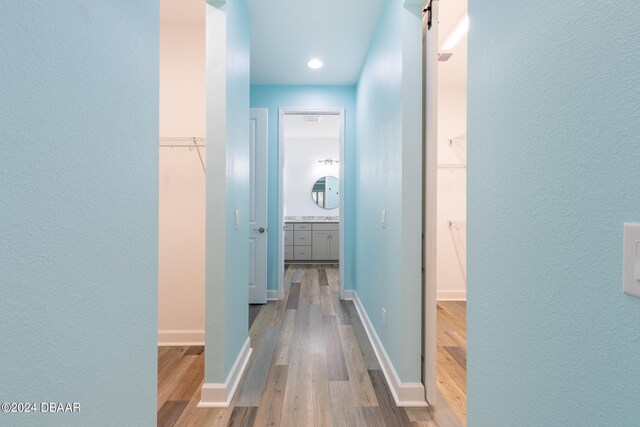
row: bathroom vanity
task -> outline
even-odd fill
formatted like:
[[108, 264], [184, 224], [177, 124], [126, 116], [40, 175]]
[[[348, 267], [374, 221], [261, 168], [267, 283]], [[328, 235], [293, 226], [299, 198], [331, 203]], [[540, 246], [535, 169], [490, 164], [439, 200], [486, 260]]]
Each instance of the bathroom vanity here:
[[337, 263], [339, 259], [339, 223], [337, 219], [330, 218], [322, 220], [305, 217], [288, 217], [285, 222], [284, 233], [285, 263], [292, 263], [328, 262]]

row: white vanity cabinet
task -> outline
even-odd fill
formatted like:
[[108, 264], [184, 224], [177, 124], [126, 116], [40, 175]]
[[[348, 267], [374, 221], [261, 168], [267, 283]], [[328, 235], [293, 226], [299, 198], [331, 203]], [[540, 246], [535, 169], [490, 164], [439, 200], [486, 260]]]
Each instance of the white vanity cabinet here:
[[338, 262], [339, 258], [339, 223], [329, 223], [325, 222], [321, 223], [303, 222], [287, 222], [284, 227], [285, 257], [285, 261], [290, 263], [314, 261], [325, 261]]

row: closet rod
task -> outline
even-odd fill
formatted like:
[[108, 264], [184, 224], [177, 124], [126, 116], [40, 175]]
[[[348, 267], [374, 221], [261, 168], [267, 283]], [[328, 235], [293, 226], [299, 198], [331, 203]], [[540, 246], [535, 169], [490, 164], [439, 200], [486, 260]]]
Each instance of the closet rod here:
[[448, 139], [449, 145], [451, 145], [454, 143], [465, 141], [466, 141], [467, 137], [466, 133], [461, 135]]
[[206, 145], [200, 144], [191, 145], [181, 144], [160, 144], [159, 147], [180, 147], [191, 148], [195, 147], [200, 148], [206, 148]]
[[190, 142], [193, 144], [159, 144], [159, 147], [187, 147], [191, 148], [195, 147], [202, 167], [206, 176], [206, 169], [202, 155], [199, 148], [206, 148], [206, 142], [205, 138], [197, 137], [159, 137], [161, 142]]
[[192, 142], [203, 143], [205, 142], [205, 138], [201, 137], [159, 137], [160, 141], [169, 142]]
[[438, 164], [437, 167], [439, 169], [465, 169], [467, 165], [463, 164]]

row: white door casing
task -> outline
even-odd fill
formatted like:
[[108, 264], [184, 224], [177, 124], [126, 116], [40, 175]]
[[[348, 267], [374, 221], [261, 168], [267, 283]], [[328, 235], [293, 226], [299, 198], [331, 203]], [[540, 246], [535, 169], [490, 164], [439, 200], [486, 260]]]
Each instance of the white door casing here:
[[423, 123], [424, 155], [423, 163], [424, 177], [423, 237], [424, 235], [423, 260], [423, 359], [422, 378], [425, 388], [426, 400], [433, 405], [436, 401], [437, 392], [436, 381], [436, 346], [437, 310], [436, 294], [437, 210], [437, 121], [438, 113], [437, 109], [438, 55], [438, 0], [430, 0], [427, 4], [426, 13], [423, 17], [423, 99], [424, 119]]
[[344, 245], [345, 213], [347, 205], [345, 198], [345, 179], [346, 175], [345, 164], [345, 110], [341, 108], [321, 108], [315, 109], [293, 108], [279, 108], [279, 129], [278, 150], [279, 154], [278, 179], [278, 223], [279, 227], [278, 234], [278, 288], [277, 299], [283, 299], [285, 294], [284, 283], [284, 264], [285, 256], [284, 233], [284, 202], [283, 198], [284, 190], [283, 186], [284, 146], [285, 123], [284, 119], [286, 115], [294, 114], [311, 115], [336, 115], [340, 117], [339, 142], [339, 174], [341, 178], [339, 182], [339, 236], [337, 244], [338, 248], [340, 299], [347, 298], [344, 290], [345, 278], [345, 252]]
[[250, 260], [249, 283], [249, 304], [264, 304], [267, 300], [267, 227], [268, 155], [267, 151], [268, 131], [268, 110], [264, 108], [252, 108], [250, 115], [250, 194], [249, 217], [249, 242]]

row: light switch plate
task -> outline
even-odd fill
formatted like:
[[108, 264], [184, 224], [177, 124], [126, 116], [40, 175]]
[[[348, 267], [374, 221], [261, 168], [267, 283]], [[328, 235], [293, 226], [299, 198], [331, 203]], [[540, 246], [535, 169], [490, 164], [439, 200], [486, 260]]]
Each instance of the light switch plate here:
[[239, 210], [235, 210], [235, 230], [239, 230], [240, 226], [240, 214]]
[[387, 226], [387, 221], [386, 210], [382, 210], [381, 215], [381, 222], [382, 228], [386, 228]]
[[623, 293], [640, 298], [640, 224], [634, 223], [624, 223], [623, 252]]

